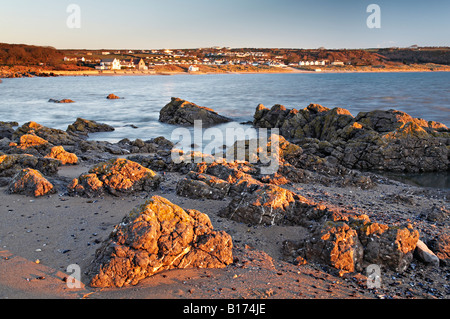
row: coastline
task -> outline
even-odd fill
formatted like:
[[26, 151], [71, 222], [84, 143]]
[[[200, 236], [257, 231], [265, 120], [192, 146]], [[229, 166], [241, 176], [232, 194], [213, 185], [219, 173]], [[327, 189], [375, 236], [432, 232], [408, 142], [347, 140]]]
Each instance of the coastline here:
[[191, 75], [226, 74], [325, 74], [364, 73], [393, 73], [446, 72], [450, 72], [450, 66], [442, 66], [438, 68], [426, 67], [390, 68], [370, 68], [366, 67], [354, 68], [323, 68], [319, 71], [297, 68], [293, 67], [265, 69], [255, 70], [239, 70], [201, 71], [197, 72], [161, 70], [157, 71], [153, 70], [146, 71], [138, 70], [84, 70], [68, 71], [52, 70], [32, 69], [15, 71], [13, 70], [0, 70], [0, 78], [31, 77], [72, 76], [162, 76], [167, 76], [184, 74]]

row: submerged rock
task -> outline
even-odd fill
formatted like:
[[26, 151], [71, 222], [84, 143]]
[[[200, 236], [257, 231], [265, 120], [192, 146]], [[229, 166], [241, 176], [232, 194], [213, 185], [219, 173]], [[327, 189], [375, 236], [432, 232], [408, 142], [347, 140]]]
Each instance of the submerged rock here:
[[88, 120], [81, 118], [77, 118], [77, 120], [72, 124], [68, 126], [67, 131], [68, 132], [70, 132], [80, 134], [87, 135], [90, 133], [102, 132], [106, 132], [115, 131], [114, 127], [111, 126], [107, 124], [101, 123], [97, 123], [96, 121]]
[[223, 123], [230, 122], [230, 119], [220, 115], [213, 110], [209, 108], [199, 106], [195, 104], [178, 98], [172, 98], [170, 103], [165, 106], [160, 110], [160, 114], [159, 121], [170, 124], [186, 125], [189, 126], [194, 125], [194, 120], [201, 120], [203, 125], [210, 125]]
[[233, 262], [232, 251], [233, 245], [231, 236], [222, 231], [214, 231], [207, 215], [195, 210], [185, 210], [162, 197], [154, 196], [144, 204], [136, 208], [117, 225], [109, 237], [97, 251], [90, 270], [91, 280], [89, 284], [93, 287], [120, 287], [138, 284], [141, 280], [164, 270], [190, 268], [223, 268]]
[[53, 99], [49, 99], [48, 102], [59, 103], [74, 103], [76, 102], [70, 99], [65, 99], [59, 100]]
[[74, 179], [68, 186], [68, 194], [89, 197], [94, 197], [99, 196], [104, 193], [108, 193], [116, 196], [128, 194], [141, 191], [151, 191], [157, 189], [161, 181], [161, 176], [149, 169], [144, 167], [137, 163], [126, 159], [114, 159], [97, 165], [90, 170], [88, 174], [83, 174], [78, 178]]
[[13, 193], [36, 197], [43, 196], [49, 194], [55, 193], [56, 191], [53, 185], [45, 178], [42, 175], [38, 170], [27, 168], [20, 171], [12, 180], [8, 187], [8, 192]]
[[116, 96], [116, 95], [111, 93], [111, 95], [110, 93], [107, 97], [107, 99], [122, 99], [120, 97]]

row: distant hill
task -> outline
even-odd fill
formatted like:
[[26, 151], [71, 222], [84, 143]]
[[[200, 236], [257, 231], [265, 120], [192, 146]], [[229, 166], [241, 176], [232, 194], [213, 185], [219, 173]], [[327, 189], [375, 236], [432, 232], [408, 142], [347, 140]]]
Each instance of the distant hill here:
[[36, 46], [20, 44], [12, 44], [0, 43], [0, 65], [8, 65], [12, 66], [17, 65], [29, 66], [42, 64], [53, 66], [60, 65], [64, 57], [63, 53], [52, 47], [48, 47]]
[[378, 53], [383, 56], [387, 59], [391, 61], [397, 62], [401, 62], [406, 64], [417, 63], [434, 63], [439, 64], [450, 65], [450, 48], [406, 48], [404, 49], [400, 48], [395, 49], [379, 49]]

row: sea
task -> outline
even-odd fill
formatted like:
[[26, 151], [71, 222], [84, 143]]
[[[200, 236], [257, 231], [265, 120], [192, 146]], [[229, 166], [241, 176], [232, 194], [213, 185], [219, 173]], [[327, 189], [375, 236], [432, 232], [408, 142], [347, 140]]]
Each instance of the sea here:
[[[91, 139], [116, 142], [124, 138], [132, 140], [139, 138], [145, 140], [160, 136], [173, 140], [175, 126], [158, 122], [159, 112], [174, 97], [182, 98], [198, 105], [211, 108], [220, 114], [231, 118], [233, 122], [215, 127], [224, 132], [229, 128], [249, 128], [244, 122], [252, 121], [257, 104], [262, 104], [269, 108], [278, 103], [288, 108], [302, 109], [313, 102], [329, 108], [339, 107], [347, 109], [355, 116], [360, 112], [394, 109], [402, 111], [416, 117], [440, 122], [450, 127], [450, 72], [416, 72], [384, 73], [295, 73], [265, 74], [190, 74], [135, 76], [105, 76], [45, 77], [4, 79], [0, 86], [0, 121], [16, 121], [21, 125], [29, 121], [34, 121], [45, 126], [64, 130], [79, 117], [111, 125], [115, 128], [114, 132], [97, 133], [90, 135]], [[49, 99], [70, 99], [76, 102], [71, 104], [50, 103]], [[118, 100], [107, 100], [106, 96], [111, 93], [123, 98]], [[444, 174], [446, 184], [450, 183], [448, 174]]]

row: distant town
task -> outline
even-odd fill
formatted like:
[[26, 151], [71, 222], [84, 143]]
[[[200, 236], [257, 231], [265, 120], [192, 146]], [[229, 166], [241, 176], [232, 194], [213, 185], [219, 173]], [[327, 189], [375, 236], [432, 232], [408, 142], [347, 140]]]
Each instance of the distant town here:
[[35, 76], [53, 74], [57, 75], [80, 74], [104, 74], [138, 73], [147, 74], [170, 73], [263, 72], [284, 72], [301, 71], [316, 72], [339, 71], [406, 71], [410, 70], [441, 71], [450, 71], [450, 47], [419, 47], [415, 45], [407, 48], [361, 49], [340, 49], [332, 50], [324, 48], [312, 49], [252, 48], [213, 47], [192, 49], [114, 50], [105, 49], [101, 50], [60, 50], [50, 47], [46, 47], [0, 43], [0, 77]]

